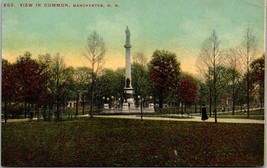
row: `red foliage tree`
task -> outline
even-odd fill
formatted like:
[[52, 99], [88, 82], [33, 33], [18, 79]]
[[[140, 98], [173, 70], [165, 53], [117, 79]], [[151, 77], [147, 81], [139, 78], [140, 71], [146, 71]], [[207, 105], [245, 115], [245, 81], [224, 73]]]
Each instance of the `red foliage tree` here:
[[17, 92], [18, 86], [16, 82], [15, 76], [14, 65], [10, 64], [7, 60], [2, 59], [2, 99], [4, 103], [4, 110], [5, 122], [7, 122], [7, 103], [13, 100], [14, 100], [15, 96]]
[[14, 65], [15, 71], [15, 76], [16, 82], [19, 88], [18, 87], [17, 94], [17, 100], [25, 103], [25, 118], [27, 113], [26, 108], [27, 103], [32, 104], [36, 104], [41, 102], [45, 97], [45, 88], [42, 81], [43, 81], [43, 77], [41, 74], [42, 70], [40, 66], [35, 60], [31, 59], [31, 54], [27, 51], [24, 55], [19, 57]]
[[189, 104], [195, 101], [197, 97], [197, 83], [194, 79], [194, 78], [188, 75], [184, 74], [179, 79], [179, 85], [180, 85], [178, 93], [181, 101], [182, 103]]

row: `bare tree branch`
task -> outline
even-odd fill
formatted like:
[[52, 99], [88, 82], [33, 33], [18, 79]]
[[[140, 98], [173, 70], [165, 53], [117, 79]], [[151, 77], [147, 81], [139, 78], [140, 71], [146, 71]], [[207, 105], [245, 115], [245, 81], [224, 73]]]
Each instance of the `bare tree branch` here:
[[100, 74], [103, 67], [102, 64], [104, 64], [104, 56], [106, 51], [105, 46], [105, 44], [103, 38], [95, 31], [94, 31], [88, 36], [87, 40], [87, 44], [85, 48], [86, 52], [87, 53], [83, 53], [83, 55], [89, 62], [89, 66], [91, 69], [92, 70], [91, 79], [92, 82], [90, 90], [91, 90], [91, 101], [90, 99], [91, 104], [90, 109], [90, 117], [92, 117], [92, 111], [94, 95], [94, 87], [97, 76]]

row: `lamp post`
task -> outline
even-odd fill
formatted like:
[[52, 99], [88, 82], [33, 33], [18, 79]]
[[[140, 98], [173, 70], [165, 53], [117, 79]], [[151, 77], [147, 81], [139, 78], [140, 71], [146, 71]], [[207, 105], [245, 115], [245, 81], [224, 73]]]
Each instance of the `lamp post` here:
[[[149, 104], [151, 104], [152, 102], [152, 98], [154, 97], [150, 96], [149, 97]], [[150, 106], [151, 105], [149, 105], [149, 106]]]
[[120, 101], [121, 103], [121, 98], [118, 98], [118, 107], [119, 109], [121, 105]]
[[103, 108], [104, 108], [105, 100], [105, 96], [103, 96], [102, 99]]
[[110, 105], [111, 103], [111, 108], [115, 107], [114, 106], [114, 101], [113, 103], [114, 96], [111, 96], [111, 101]]
[[110, 109], [110, 107], [109, 96], [108, 98], [107, 96], [107, 101]]

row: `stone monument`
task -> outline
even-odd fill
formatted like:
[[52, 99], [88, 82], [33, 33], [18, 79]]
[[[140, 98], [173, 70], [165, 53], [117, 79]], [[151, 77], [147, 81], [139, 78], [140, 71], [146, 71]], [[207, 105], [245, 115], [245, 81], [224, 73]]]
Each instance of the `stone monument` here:
[[[105, 114], [120, 113], [126, 114], [133, 113], [141, 113], [141, 117], [143, 113], [154, 113], [154, 105], [152, 102], [148, 104], [148, 108], [147, 106], [137, 107], [135, 107], [135, 101], [133, 95], [134, 93], [132, 85], [131, 70], [131, 47], [132, 47], [130, 39], [131, 34], [129, 29], [127, 25], [125, 32], [126, 34], [126, 39], [124, 47], [125, 49], [125, 64], [126, 68], [125, 73], [125, 80], [124, 95], [123, 106], [118, 108], [110, 108], [108, 104], [104, 104], [104, 107], [101, 113]], [[149, 99], [152, 100], [152, 99], [151, 95]]]
[[124, 91], [125, 95], [125, 99], [123, 105], [122, 111], [129, 111], [129, 109], [134, 109], [134, 103], [133, 92], [131, 74], [131, 48], [132, 46], [130, 42], [130, 38], [131, 34], [129, 29], [127, 25], [125, 32], [126, 34], [126, 41], [124, 47], [125, 47], [126, 61], [125, 63], [126, 65], [125, 85]]

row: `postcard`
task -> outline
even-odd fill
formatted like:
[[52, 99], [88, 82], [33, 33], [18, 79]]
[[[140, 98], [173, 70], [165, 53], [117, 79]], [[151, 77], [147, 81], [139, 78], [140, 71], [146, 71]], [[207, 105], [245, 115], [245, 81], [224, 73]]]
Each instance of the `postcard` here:
[[264, 96], [265, 92], [265, 76], [266, 22], [266, 2], [261, 0], [84, 0], [1, 0], [2, 24], [2, 68], [1, 75], [2, 83], [1, 102], [2, 130], [1, 165], [5, 167], [19, 166], [50, 167], [57, 167], [134, 166], [167, 166], [176, 167], [182, 166], [205, 167], [224, 166], [261, 166], [265, 165], [264, 140], [265, 108]]

